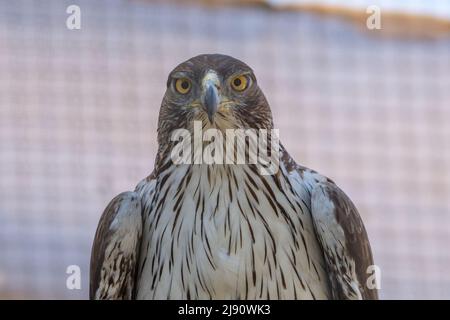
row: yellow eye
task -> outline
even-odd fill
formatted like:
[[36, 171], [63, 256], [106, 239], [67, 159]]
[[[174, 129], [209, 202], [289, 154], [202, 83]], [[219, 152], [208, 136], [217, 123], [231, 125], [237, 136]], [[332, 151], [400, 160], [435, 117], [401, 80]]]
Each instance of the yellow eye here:
[[175, 87], [178, 92], [182, 94], [186, 94], [190, 91], [191, 87], [191, 83], [189, 79], [185, 78], [181, 78], [176, 80]]
[[244, 75], [240, 75], [232, 79], [231, 84], [232, 88], [237, 91], [241, 91], [245, 90], [248, 86], [248, 77]]

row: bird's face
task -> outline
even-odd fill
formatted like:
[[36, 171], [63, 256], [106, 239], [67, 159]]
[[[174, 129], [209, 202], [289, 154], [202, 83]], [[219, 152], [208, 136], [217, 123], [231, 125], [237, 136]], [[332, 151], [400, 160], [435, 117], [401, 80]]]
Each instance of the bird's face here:
[[170, 73], [167, 83], [167, 89], [161, 107], [159, 122], [159, 139], [161, 144], [173, 130], [180, 129], [192, 130], [194, 121], [201, 121], [203, 129], [214, 128], [221, 130], [232, 129], [272, 129], [272, 118], [270, 108], [262, 92], [258, 86], [255, 76], [251, 68], [244, 63], [232, 57], [218, 54], [200, 55], [180, 64]]

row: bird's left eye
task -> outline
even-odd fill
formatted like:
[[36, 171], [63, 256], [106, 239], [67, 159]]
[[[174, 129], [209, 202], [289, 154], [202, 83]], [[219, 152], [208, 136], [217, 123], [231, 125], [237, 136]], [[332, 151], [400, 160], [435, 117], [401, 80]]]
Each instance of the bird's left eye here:
[[234, 90], [239, 91], [244, 91], [248, 86], [249, 81], [247, 76], [245, 75], [241, 75], [236, 77], [231, 80], [231, 85]]
[[181, 78], [176, 80], [175, 87], [177, 91], [178, 92], [182, 94], [186, 94], [190, 91], [191, 87], [191, 83], [189, 79], [185, 78]]

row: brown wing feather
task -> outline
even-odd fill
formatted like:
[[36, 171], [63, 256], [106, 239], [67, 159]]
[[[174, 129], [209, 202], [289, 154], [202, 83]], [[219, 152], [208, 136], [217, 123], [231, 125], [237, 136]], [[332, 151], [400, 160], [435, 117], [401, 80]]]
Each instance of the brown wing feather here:
[[332, 288], [333, 297], [339, 299], [350, 299], [354, 298], [371, 299], [378, 299], [377, 290], [368, 288], [367, 279], [372, 275], [367, 273], [369, 266], [374, 265], [370, 244], [363, 222], [356, 208], [347, 195], [332, 182], [327, 181], [318, 183], [313, 189], [311, 202], [312, 214], [318, 237], [324, 252]]
[[350, 299], [354, 298], [371, 299], [378, 299], [378, 290], [366, 287], [367, 278], [372, 275], [367, 273], [367, 268], [374, 264], [371, 248], [363, 222], [355, 206], [349, 198], [332, 180], [296, 163], [286, 150], [281, 145], [281, 161], [285, 167], [287, 172], [296, 172], [304, 181], [311, 193], [311, 211], [316, 233], [324, 254], [333, 298], [338, 299]]
[[141, 205], [140, 200], [137, 194], [133, 192], [124, 192], [115, 197], [109, 204], [100, 218], [92, 248], [90, 267], [90, 299], [129, 299], [133, 298], [136, 267], [137, 263], [142, 232], [142, 226]]

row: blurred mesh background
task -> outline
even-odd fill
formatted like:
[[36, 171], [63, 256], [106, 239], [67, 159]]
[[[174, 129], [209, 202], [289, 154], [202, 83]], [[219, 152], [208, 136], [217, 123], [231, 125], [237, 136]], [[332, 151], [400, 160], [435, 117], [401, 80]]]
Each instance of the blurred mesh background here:
[[[156, 146], [156, 122], [168, 72], [178, 63], [196, 54], [218, 52], [233, 55], [252, 66], [270, 103], [281, 139], [298, 162], [331, 177], [349, 194], [359, 208], [369, 233], [376, 262], [382, 270], [381, 298], [450, 298], [450, 37], [409, 39], [375, 36], [339, 18], [308, 13], [271, 10], [259, 7], [215, 7], [174, 3], [152, 3], [148, 1], [44, 1], [1, 1], [0, 6], [0, 298], [87, 298], [90, 248], [99, 217], [109, 200], [120, 191], [133, 189], [137, 182], [152, 171]], [[82, 14], [81, 30], [66, 29], [66, 7], [71, 4], [80, 5]], [[67, 265], [80, 265], [83, 278], [81, 290], [67, 290]], [[450, 3], [442, 0], [440, 5], [448, 11]]]

